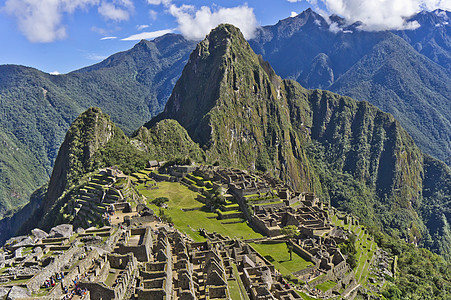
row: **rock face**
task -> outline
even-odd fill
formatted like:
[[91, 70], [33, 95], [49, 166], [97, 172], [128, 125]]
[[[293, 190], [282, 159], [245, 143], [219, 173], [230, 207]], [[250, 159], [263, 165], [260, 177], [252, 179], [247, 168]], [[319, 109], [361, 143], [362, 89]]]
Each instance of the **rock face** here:
[[31, 297], [31, 293], [28, 290], [28, 289], [17, 286], [13, 286], [9, 292], [9, 293], [6, 299], [9, 300], [22, 299], [26, 299]]
[[417, 22], [422, 26], [415, 30], [369, 32], [358, 28], [359, 24], [350, 25], [343, 19], [335, 15], [327, 20], [310, 9], [294, 17], [281, 20], [276, 24], [259, 28], [254, 38], [249, 41], [252, 48], [273, 66], [275, 71], [284, 78], [294, 79], [307, 89], [322, 88], [360, 100], [368, 101], [384, 111], [393, 114], [424, 152], [445, 161], [451, 166], [451, 75], [451, 43], [449, 37], [451, 33], [450, 12], [441, 11], [420, 13], [408, 20]]
[[0, 287], [0, 299], [5, 299], [5, 298], [9, 292], [11, 288]]
[[35, 244], [33, 240], [33, 239], [29, 238], [31, 237], [26, 237], [26, 238], [19, 242], [20, 243], [15, 244], [15, 247], [24, 247], [31, 246]]
[[36, 240], [40, 239], [44, 239], [48, 237], [48, 233], [47, 233], [44, 231], [38, 228], [36, 228], [31, 231], [31, 232], [33, 236], [35, 239]]
[[73, 226], [70, 224], [63, 224], [56, 226], [51, 229], [48, 236], [50, 238], [69, 237], [72, 235], [73, 231]]

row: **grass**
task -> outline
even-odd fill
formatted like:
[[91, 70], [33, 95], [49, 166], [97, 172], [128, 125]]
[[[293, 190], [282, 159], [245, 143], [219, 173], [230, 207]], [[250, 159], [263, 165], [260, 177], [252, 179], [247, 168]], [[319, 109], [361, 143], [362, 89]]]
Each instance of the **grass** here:
[[292, 254], [292, 259], [290, 262], [290, 256], [288, 252], [287, 247], [285, 243], [269, 244], [261, 244], [251, 243], [250, 245], [258, 252], [263, 256], [269, 260], [283, 275], [289, 275], [294, 272], [302, 270], [313, 265], [313, 263], [305, 260], [294, 252]]
[[314, 287], [316, 288], [324, 292], [325, 292], [334, 287], [337, 283], [330, 280], [329, 280], [325, 282], [317, 285]]
[[1, 284], [0, 285], [17, 285], [28, 282], [31, 278], [26, 278], [28, 279], [24, 279], [12, 280], [8, 282]]
[[282, 201], [277, 201], [273, 202], [263, 203], [255, 204], [252, 205], [256, 206], [262, 206], [271, 205], [280, 204], [284, 202]]
[[299, 291], [295, 291], [305, 300], [316, 300], [317, 298], [312, 297], [303, 292]]
[[222, 211], [219, 209], [217, 210], [220, 214], [225, 215], [236, 214], [238, 212], [242, 212], [238, 210], [226, 211]]
[[[205, 209], [185, 212], [181, 208], [196, 208], [204, 205], [195, 199], [199, 194], [190, 190], [185, 186], [179, 183], [165, 182], [156, 183], [159, 188], [154, 190], [146, 190], [142, 184], [137, 186], [139, 192], [143, 194], [150, 201], [158, 197], [165, 197], [169, 198], [168, 207], [164, 212], [171, 217], [176, 228], [192, 237], [196, 241], [204, 241], [205, 239], [199, 235], [198, 229], [203, 228], [210, 232], [215, 232], [234, 238], [249, 239], [262, 237], [262, 235], [256, 232], [247, 225], [247, 223], [223, 224], [223, 220], [216, 219], [217, 215], [215, 212], [206, 211]], [[147, 205], [158, 214], [159, 208], [152, 204]]]
[[35, 292], [32, 293], [32, 297], [42, 297], [48, 294], [48, 292], [53, 288], [51, 287], [47, 288], [40, 288], [38, 292], [35, 293]]
[[113, 284], [116, 277], [116, 274], [112, 272], [109, 272], [109, 273], [105, 281], [105, 283], [106, 285], [111, 287]]
[[233, 271], [235, 279], [236, 280], [229, 280], [228, 282], [231, 299], [236, 300], [249, 300], [249, 296], [247, 295], [246, 290], [242, 281], [241, 280], [236, 264], [233, 263], [232, 266]]
[[226, 208], [230, 208], [239, 209], [239, 204], [235, 203], [227, 205], [223, 206]]

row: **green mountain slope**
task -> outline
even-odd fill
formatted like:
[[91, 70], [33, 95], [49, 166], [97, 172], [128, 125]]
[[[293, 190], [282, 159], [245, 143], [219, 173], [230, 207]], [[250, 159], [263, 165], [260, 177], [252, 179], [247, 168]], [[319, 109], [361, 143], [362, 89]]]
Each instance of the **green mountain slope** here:
[[100, 168], [110, 166], [117, 166], [126, 173], [130, 173], [145, 168], [150, 160], [157, 159], [161, 161], [166, 160], [189, 157], [202, 162], [203, 154], [199, 147], [189, 137], [186, 131], [175, 121], [162, 121], [149, 130], [145, 128], [139, 129], [136, 139], [130, 139], [111, 121], [109, 116], [103, 113], [99, 108], [93, 107], [81, 114], [71, 125], [60, 148], [47, 189], [41, 189], [26, 207], [20, 210], [13, 216], [1, 221], [4, 229], [0, 231], [0, 240], [5, 240], [8, 236], [21, 232], [27, 232], [35, 227], [48, 228], [57, 223], [65, 221], [61, 211], [79, 185]]
[[420, 148], [426, 152], [445, 159], [451, 152], [451, 106], [449, 100], [451, 96], [451, 83], [448, 75], [438, 66], [430, 63], [430, 61], [409, 47], [405, 47], [405, 42], [398, 37], [393, 36], [374, 46], [372, 50], [355, 64], [330, 87], [331, 90], [344, 94], [359, 100], [370, 99], [373, 104], [385, 111], [392, 113], [411, 134]]
[[[212, 163], [217, 162], [224, 165], [268, 171], [284, 179], [289, 179], [293, 187], [312, 191], [317, 184], [309, 163], [301, 146], [308, 138], [304, 132], [294, 130], [291, 124], [287, 100], [283, 88], [283, 82], [274, 72], [271, 67], [254, 53], [237, 28], [230, 26], [222, 25], [212, 31], [208, 37], [198, 45], [191, 55], [189, 61], [176, 85], [163, 113], [145, 126], [150, 126], [160, 119], [175, 119], [186, 129], [195, 142], [199, 143], [206, 152], [207, 160]], [[304, 117], [302, 110], [299, 117]]]
[[330, 17], [328, 22], [321, 16], [309, 9], [294, 17], [281, 20], [277, 24], [260, 28], [255, 38], [249, 41], [253, 49], [272, 65], [277, 73], [286, 78], [294, 79], [307, 88], [322, 88], [360, 100], [368, 101], [381, 109], [394, 115], [413, 138], [423, 151], [448, 163], [451, 158], [451, 117], [450, 107], [451, 81], [449, 65], [450, 49], [449, 35], [451, 26], [448, 21], [449, 13], [442, 11], [420, 13], [411, 19], [419, 22], [422, 26], [413, 31], [379, 32], [366, 32], [358, 29], [358, 23], [350, 25], [343, 19], [334, 15]]
[[2, 108], [0, 120], [0, 127], [4, 136], [2, 140], [18, 149], [13, 153], [6, 153], [0, 157], [4, 164], [0, 170], [0, 216], [9, 208], [25, 203], [32, 191], [48, 180], [59, 148], [70, 125], [81, 112], [92, 106], [100, 107], [111, 116], [112, 120], [127, 133], [131, 133], [157, 113], [161, 111], [194, 45], [179, 35], [167, 35], [151, 41], [141, 41], [133, 49], [113, 55], [99, 64], [64, 75], [50, 75], [31, 68], [12, 65], [0, 65], [0, 103]]
[[[393, 117], [366, 102], [360, 102], [325, 91], [308, 91], [293, 81], [280, 79], [267, 63], [263, 62], [250, 48], [237, 29], [228, 25], [221, 25], [197, 46], [174, 89], [163, 113], [148, 123], [147, 128], [163, 119], [174, 119], [187, 129], [188, 133], [205, 151], [208, 162], [255, 170], [266, 171], [287, 181], [295, 188], [305, 191], [315, 191], [334, 205], [358, 215], [366, 223], [403, 237], [412, 242], [425, 241], [435, 234], [435, 228], [425, 226], [426, 216], [421, 212], [425, 204], [423, 193], [432, 171], [425, 172], [424, 156], [409, 135]], [[449, 203], [444, 203], [440, 211], [449, 209]], [[450, 174], [449, 167], [443, 167], [443, 174]]]

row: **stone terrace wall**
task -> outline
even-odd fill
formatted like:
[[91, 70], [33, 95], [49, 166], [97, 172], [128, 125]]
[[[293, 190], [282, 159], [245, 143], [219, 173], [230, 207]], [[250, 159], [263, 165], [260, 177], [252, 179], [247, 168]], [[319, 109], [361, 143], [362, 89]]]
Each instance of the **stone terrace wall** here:
[[34, 292], [38, 291], [43, 283], [53, 275], [57, 272], [61, 272], [68, 263], [75, 257], [80, 255], [84, 251], [83, 248], [76, 246], [78, 245], [74, 245], [64, 253], [60, 255], [51, 263], [34, 276], [28, 281], [26, 285], [28, 289]]
[[[92, 261], [99, 258], [99, 254], [97, 250], [94, 249], [82, 260], [78, 262], [76, 266], [68, 272], [62, 282], [65, 283], [70, 283], [66, 285], [68, 285], [75, 279], [77, 275], [80, 275], [84, 273], [89, 269], [92, 264]], [[62, 288], [61, 284], [58, 284], [49, 294], [49, 296], [61, 296], [62, 294]]]

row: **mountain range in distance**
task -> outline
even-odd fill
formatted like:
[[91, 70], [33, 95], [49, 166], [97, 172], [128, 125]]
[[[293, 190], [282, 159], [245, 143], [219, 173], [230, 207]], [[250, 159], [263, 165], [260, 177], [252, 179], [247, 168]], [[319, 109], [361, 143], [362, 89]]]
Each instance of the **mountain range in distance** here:
[[[249, 41], [252, 49], [270, 63], [276, 73], [285, 78], [295, 79], [305, 87], [326, 89], [361, 100], [366, 100], [395, 116], [423, 151], [448, 163], [451, 151], [450, 69], [449, 12], [443, 11], [423, 12], [413, 17], [422, 26], [412, 31], [376, 32], [364, 32], [357, 29], [358, 24], [347, 25], [344, 19], [332, 15], [329, 22], [310, 9], [295, 17], [282, 20], [277, 25], [261, 27], [254, 39]], [[38, 187], [48, 181], [60, 145], [69, 126], [81, 112], [91, 106], [101, 107], [126, 134], [130, 134], [162, 110], [196, 43], [188, 41], [179, 35], [170, 34], [151, 41], [141, 41], [133, 49], [113, 55], [101, 63], [63, 75], [50, 75], [31, 68], [10, 65], [0, 66], [0, 98], [2, 105], [1, 131], [2, 141], [0, 177], [0, 201], [3, 214], [8, 210], [27, 203], [29, 195]], [[198, 142], [203, 142], [201, 135], [193, 131], [193, 138]], [[265, 168], [266, 157], [259, 157], [260, 168]], [[306, 179], [310, 170], [303, 170]]]

